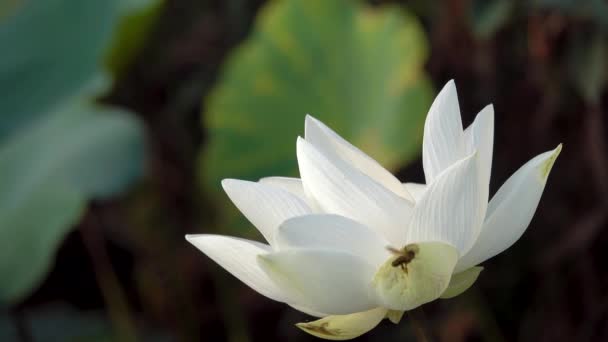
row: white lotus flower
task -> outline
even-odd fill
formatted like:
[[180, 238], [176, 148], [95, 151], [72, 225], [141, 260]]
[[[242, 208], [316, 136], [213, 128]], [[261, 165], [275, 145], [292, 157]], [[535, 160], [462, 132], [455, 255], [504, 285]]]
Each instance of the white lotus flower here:
[[322, 319], [297, 325], [304, 331], [325, 339], [342, 340], [356, 337], [370, 330], [386, 317], [396, 324], [404, 312], [441, 297], [448, 298], [462, 293], [475, 281], [482, 268], [478, 264], [508, 248], [521, 236], [531, 220], [542, 194], [548, 175], [561, 147], [537, 156], [520, 168], [500, 189], [488, 205], [488, 190], [493, 146], [493, 107], [483, 109], [471, 126], [463, 131], [454, 83], [450, 81], [439, 94], [431, 107], [425, 123], [423, 150], [423, 162], [427, 185], [400, 182], [374, 160], [347, 142], [319, 121], [307, 115], [305, 139], [297, 138], [297, 153], [301, 178], [270, 177], [255, 182], [227, 179], [221, 184], [236, 206], [263, 235], [268, 244], [217, 235], [187, 235], [187, 240], [258, 293]]

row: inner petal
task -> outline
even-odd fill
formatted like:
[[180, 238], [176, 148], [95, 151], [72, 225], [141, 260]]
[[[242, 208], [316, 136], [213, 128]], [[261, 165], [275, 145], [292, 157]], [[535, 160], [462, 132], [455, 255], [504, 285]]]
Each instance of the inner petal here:
[[458, 259], [458, 252], [456, 248], [446, 243], [434, 242], [424, 242], [408, 245], [400, 249], [389, 248], [392, 254], [377, 271], [372, 282], [372, 286], [379, 305], [394, 310], [410, 310], [438, 298], [444, 292], [448, 285], [454, 268]]

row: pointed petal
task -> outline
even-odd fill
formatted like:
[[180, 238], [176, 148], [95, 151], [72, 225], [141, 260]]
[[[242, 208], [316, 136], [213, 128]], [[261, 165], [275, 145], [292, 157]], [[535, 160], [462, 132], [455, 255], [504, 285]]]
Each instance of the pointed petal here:
[[400, 196], [409, 200], [414, 200], [403, 187], [397, 178], [391, 173], [384, 168], [376, 161], [344, 139], [320, 121], [307, 114], [305, 121], [305, 139], [331, 160], [339, 158], [352, 165], [360, 171], [388, 189]]
[[268, 275], [289, 297], [294, 299], [290, 303], [308, 308], [314, 311], [330, 314], [345, 314], [368, 310], [376, 306], [374, 301], [368, 297], [369, 283], [374, 273], [374, 268], [361, 258], [347, 253], [322, 249], [292, 249], [258, 256], [258, 262], [262, 268]]
[[463, 270], [480, 263], [500, 253], [515, 243], [522, 235], [530, 223], [538, 205], [551, 169], [562, 148], [561, 143], [556, 149], [540, 154], [525, 164], [504, 183], [489, 203], [487, 212], [482, 231], [473, 248], [459, 260], [457, 271]]
[[483, 109], [477, 116], [473, 123], [465, 131], [465, 140], [467, 144], [467, 153], [469, 154], [476, 150], [478, 154], [478, 160], [477, 160], [479, 176], [482, 205], [482, 211], [485, 215], [489, 198], [489, 189], [491, 170], [493, 151], [494, 121], [494, 106], [490, 104]]
[[460, 113], [458, 99], [455, 85], [453, 80], [450, 80], [439, 93], [431, 106], [425, 122], [423, 144], [423, 165], [427, 184], [429, 184], [444, 170], [457, 161], [465, 157], [466, 153], [463, 128]]
[[419, 201], [426, 190], [427, 187], [426, 184], [414, 183], [404, 183], [403, 185], [406, 187], [407, 191], [411, 194], [415, 201], [415, 203]]
[[444, 171], [427, 189], [422, 198], [417, 203], [408, 232], [408, 243], [414, 243], [424, 241], [440, 241], [455, 246], [462, 255], [470, 249], [480, 232], [482, 223], [481, 202], [476, 161], [476, 153], [457, 162]]
[[380, 265], [391, 255], [386, 248], [389, 244], [385, 239], [376, 232], [357, 222], [342, 216], [330, 214], [317, 214], [297, 217], [285, 221], [279, 228], [278, 232], [275, 236], [275, 246], [280, 249], [297, 248], [322, 248], [340, 251], [363, 257], [373, 265]]
[[385, 264], [379, 268], [373, 279], [372, 284], [378, 305], [389, 309], [403, 311], [410, 310], [436, 299], [444, 292], [448, 285], [455, 265], [458, 259], [458, 250], [450, 245], [438, 242], [425, 242], [406, 246], [409, 252], [414, 251], [415, 257], [405, 264], [394, 265], [400, 256], [396, 256], [387, 260]]
[[480, 169], [479, 173], [482, 180], [482, 185], [489, 186], [493, 153], [494, 127], [494, 106], [491, 104], [482, 109], [477, 116], [472, 124], [466, 129], [464, 134], [467, 147], [467, 154], [470, 154], [477, 150], [478, 156], [478, 161]]
[[447, 299], [455, 297], [461, 294], [471, 287], [477, 279], [480, 273], [483, 269], [483, 267], [477, 266], [468, 269], [459, 273], [453, 275], [447, 288], [441, 296], [440, 298]]
[[411, 203], [388, 190], [350, 165], [338, 159], [330, 160], [316, 149], [313, 145], [299, 137], [297, 145], [297, 150], [300, 172], [305, 189], [310, 192], [317, 202], [326, 212], [337, 214], [348, 217], [378, 231], [390, 242], [395, 245], [401, 245], [405, 236], [404, 230], [411, 215]]
[[257, 260], [257, 256], [261, 254], [266, 254], [272, 251], [270, 246], [260, 243], [243, 239], [229, 237], [216, 235], [198, 234], [194, 235], [186, 235], [186, 240], [192, 244], [217, 263], [248, 286], [263, 295], [277, 301], [287, 301], [283, 293], [259, 266]]
[[281, 223], [290, 218], [297, 216], [308, 214], [312, 212], [308, 205], [302, 200], [289, 192], [273, 186], [252, 182], [233, 179], [223, 179], [222, 184], [225, 191], [236, 206], [243, 214], [262, 234], [269, 243], [273, 243], [273, 237], [274, 233]]
[[289, 192], [294, 195], [300, 199], [308, 205], [312, 212], [322, 212], [322, 210], [319, 206], [315, 199], [309, 194], [305, 190], [302, 183], [301, 179], [297, 178], [285, 177], [266, 177], [259, 180], [259, 183], [273, 186], [278, 187]]
[[301, 179], [297, 178], [287, 177], [266, 177], [260, 179], [258, 183], [275, 186], [287, 191], [296, 196], [305, 202], [309, 202], [307, 198], [304, 191]]
[[386, 315], [387, 310], [383, 308], [377, 308], [366, 311], [353, 314], [329, 316], [316, 321], [305, 323], [300, 323], [296, 324], [297, 327], [313, 336], [329, 340], [349, 340], [360, 336], [371, 330], [379, 324]]
[[398, 310], [388, 310], [386, 317], [387, 318], [394, 324], [399, 324], [404, 314], [404, 311]]

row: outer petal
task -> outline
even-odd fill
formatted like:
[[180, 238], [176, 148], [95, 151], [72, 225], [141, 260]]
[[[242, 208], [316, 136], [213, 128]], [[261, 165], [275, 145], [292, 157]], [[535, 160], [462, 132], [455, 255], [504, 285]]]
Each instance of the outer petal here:
[[404, 183], [403, 186], [405, 186], [407, 190], [414, 198], [415, 202], [418, 202], [422, 197], [427, 188], [428, 187], [424, 184], [416, 183]]
[[376, 306], [373, 300], [369, 298], [369, 283], [373, 276], [375, 269], [362, 258], [347, 253], [322, 249], [292, 249], [259, 256], [258, 261], [261, 267], [276, 284], [292, 299], [291, 303], [308, 308], [313, 311], [331, 314], [346, 314], [368, 310]]
[[324, 124], [311, 116], [307, 115], [305, 121], [305, 139], [313, 145], [331, 160], [339, 158], [351, 164], [356, 168], [377, 182], [400, 196], [409, 200], [414, 200], [403, 187], [397, 178], [391, 173], [384, 168], [377, 162], [366, 154], [348, 142]]
[[477, 167], [476, 166], [476, 153], [466, 158], [457, 162], [443, 172], [428, 188], [421, 199], [417, 203], [408, 232], [408, 243], [415, 243], [423, 241], [441, 241], [454, 246], [458, 249], [461, 255], [469, 250], [475, 241], [481, 229], [482, 217]]
[[462, 257], [457, 266], [457, 271], [463, 270], [480, 263], [498, 254], [508, 248], [518, 240], [530, 223], [538, 205], [551, 169], [561, 150], [561, 143], [556, 149], [540, 154], [525, 164], [503, 184], [489, 204], [482, 232], [474, 246], [467, 254]]
[[318, 214], [296, 217], [285, 221], [279, 228], [278, 232], [275, 236], [275, 246], [280, 249], [297, 248], [321, 248], [341, 251], [362, 257], [373, 265], [380, 265], [391, 255], [386, 248], [389, 244], [385, 239], [376, 232], [357, 222], [342, 216], [330, 214]]
[[266, 177], [260, 179], [258, 183], [275, 186], [287, 191], [301, 199], [303, 201], [308, 203], [308, 199], [305, 194], [301, 179], [297, 178], [287, 177]]
[[289, 305], [293, 308], [299, 311], [311, 316], [320, 318], [325, 317], [330, 315], [323, 313], [316, 311], [315, 311], [304, 306], [299, 305], [295, 304], [287, 304]]
[[445, 299], [456, 297], [464, 292], [474, 284], [480, 273], [483, 269], [483, 267], [476, 266], [468, 269], [459, 273], [453, 275], [447, 288], [441, 296], [440, 298]]
[[231, 179], [226, 179], [222, 181], [222, 186], [232, 201], [243, 214], [262, 234], [269, 243], [273, 243], [273, 237], [274, 233], [280, 224], [287, 219], [297, 216], [308, 214], [312, 212], [308, 205], [302, 200], [285, 190], [269, 185], [246, 181]]
[[301, 175], [305, 189], [311, 193], [322, 208], [329, 213], [333, 213], [348, 217], [380, 232], [388, 241], [397, 246], [402, 244], [404, 236], [403, 231], [409, 221], [412, 209], [410, 202], [398, 196], [340, 159], [330, 160], [312, 145], [299, 137], [297, 145], [298, 160]]
[[398, 310], [388, 310], [387, 315], [386, 313], [386, 318], [388, 318], [391, 322], [395, 324], [399, 324], [404, 314], [404, 311]]
[[243, 239], [229, 237], [216, 235], [196, 234], [198, 235], [186, 235], [186, 239], [214, 261], [254, 290], [267, 297], [277, 301], [287, 301], [283, 293], [259, 266], [257, 260], [257, 256], [261, 254], [266, 254], [272, 251], [270, 246], [260, 243]]
[[317, 337], [329, 340], [348, 340], [358, 337], [371, 330], [379, 324], [386, 315], [387, 310], [383, 308], [377, 308], [366, 311], [353, 314], [329, 316], [316, 321], [305, 323], [298, 323], [296, 326], [306, 332]]
[[465, 157], [466, 153], [463, 128], [461, 120], [456, 88], [453, 80], [450, 80], [439, 93], [431, 106], [425, 122], [423, 145], [423, 165], [427, 184], [429, 184], [444, 170], [457, 161]]

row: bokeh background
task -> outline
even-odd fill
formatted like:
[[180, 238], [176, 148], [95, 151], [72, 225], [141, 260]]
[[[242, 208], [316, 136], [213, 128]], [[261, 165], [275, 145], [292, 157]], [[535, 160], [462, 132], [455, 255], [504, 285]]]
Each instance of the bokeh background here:
[[[514, 247], [487, 262], [478, 282], [462, 296], [425, 305], [424, 323], [435, 341], [608, 341], [608, 154], [606, 147], [608, 3], [601, 0], [453, 0], [439, 1], [271, 0], [0, 0], [0, 275], [0, 341], [314, 341], [292, 325], [311, 318], [256, 294], [184, 241], [185, 233], [218, 233], [260, 239], [221, 192], [219, 180], [230, 177], [253, 180], [270, 175], [296, 175], [295, 136], [303, 134], [304, 114], [312, 113], [407, 181], [424, 181], [420, 156], [423, 120], [434, 96], [448, 79], [455, 79], [465, 126], [487, 103], [495, 103], [496, 117], [492, 193], [523, 163], [563, 141], [565, 147], [555, 166], [533, 222], [523, 238]], [[398, 326], [385, 322], [359, 341], [416, 341], [407, 316]]]

